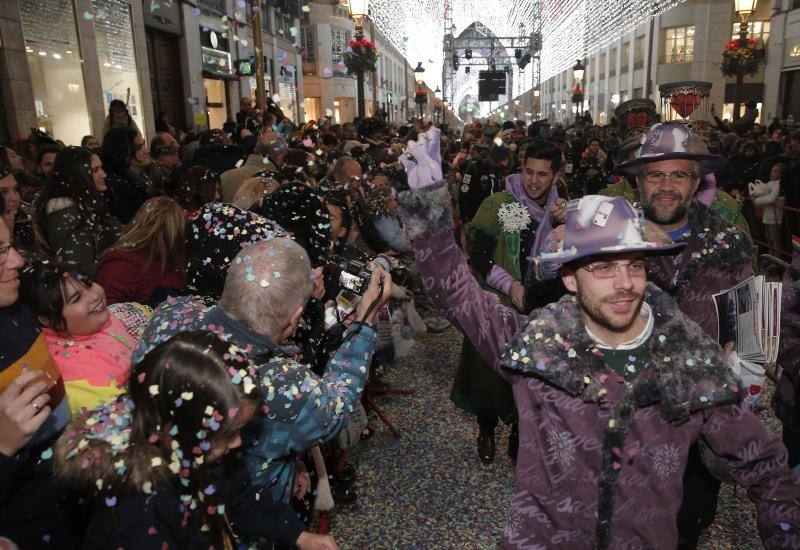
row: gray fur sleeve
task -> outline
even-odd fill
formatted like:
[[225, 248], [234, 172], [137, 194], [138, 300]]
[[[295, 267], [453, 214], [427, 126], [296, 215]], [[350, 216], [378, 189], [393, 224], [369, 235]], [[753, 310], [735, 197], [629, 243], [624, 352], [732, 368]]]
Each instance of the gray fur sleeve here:
[[413, 241], [420, 237], [452, 231], [453, 227], [453, 221], [450, 196], [447, 187], [446, 182], [443, 180], [430, 186], [419, 189], [412, 189], [399, 194], [399, 214], [408, 238]]

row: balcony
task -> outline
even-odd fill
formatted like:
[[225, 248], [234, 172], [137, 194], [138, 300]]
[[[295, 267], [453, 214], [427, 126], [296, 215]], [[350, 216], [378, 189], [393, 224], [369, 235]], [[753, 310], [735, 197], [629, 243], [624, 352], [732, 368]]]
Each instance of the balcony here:
[[693, 50], [689, 51], [677, 51], [663, 54], [659, 59], [659, 63], [663, 64], [680, 63], [689, 63], [693, 62]]
[[198, 0], [197, 4], [200, 7], [218, 14], [225, 14], [225, 0]]

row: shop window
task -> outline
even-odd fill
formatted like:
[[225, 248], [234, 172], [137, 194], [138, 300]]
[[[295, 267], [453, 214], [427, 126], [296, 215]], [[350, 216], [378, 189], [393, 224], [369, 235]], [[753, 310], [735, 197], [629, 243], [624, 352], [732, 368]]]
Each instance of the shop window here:
[[[771, 21], [751, 21], [747, 23], [747, 37], [756, 39], [759, 48], [766, 48], [768, 41], [770, 30]], [[739, 37], [740, 22], [732, 23], [732, 39], [738, 39]]]
[[664, 59], [664, 63], [687, 63], [693, 61], [694, 39], [695, 26], [690, 26], [686, 27], [676, 27], [664, 29], [665, 38]]
[[38, 127], [69, 145], [78, 145], [84, 135], [92, 133], [86, 97], [73, 4], [62, 0], [20, 0], [19, 5], [23, 34], [32, 84]]
[[126, 0], [92, 0], [92, 6], [96, 14], [105, 13], [105, 17], [94, 17], [92, 21], [94, 26], [101, 81], [103, 91], [104, 105], [107, 110], [112, 99], [120, 99], [127, 104], [129, 112], [142, 132], [144, 132], [144, 118], [141, 109], [141, 98], [134, 43], [130, 6]]
[[317, 97], [305, 97], [304, 100], [305, 122], [312, 120], [318, 121], [322, 116], [321, 102], [321, 98]]

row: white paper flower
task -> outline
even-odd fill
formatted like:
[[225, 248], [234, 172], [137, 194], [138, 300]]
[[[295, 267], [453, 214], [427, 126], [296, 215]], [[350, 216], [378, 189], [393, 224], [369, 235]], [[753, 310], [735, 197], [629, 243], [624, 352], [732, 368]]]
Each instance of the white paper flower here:
[[519, 232], [527, 228], [530, 223], [531, 219], [530, 215], [526, 207], [517, 202], [503, 204], [498, 211], [498, 218], [504, 232]]

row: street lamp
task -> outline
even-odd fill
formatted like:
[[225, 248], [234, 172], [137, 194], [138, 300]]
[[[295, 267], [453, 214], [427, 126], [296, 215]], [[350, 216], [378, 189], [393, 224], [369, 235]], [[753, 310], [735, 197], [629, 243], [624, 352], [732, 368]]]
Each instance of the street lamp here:
[[[585, 71], [585, 67], [580, 59], [578, 59], [572, 69], [576, 89], [581, 89], [581, 86]], [[580, 93], [580, 101], [573, 101], [576, 107], [576, 121], [582, 110], [583, 97]], [[575, 93], [572, 95], [576, 95]]]
[[[418, 88], [422, 88], [424, 81], [424, 77], [423, 73], [426, 71], [422, 65], [422, 62], [418, 62], [417, 66], [414, 70], [414, 75], [416, 83]], [[423, 108], [423, 102], [418, 102], [420, 118], [424, 119]]]
[[[369, 0], [348, 0], [348, 8], [351, 16], [355, 23], [355, 37], [356, 41], [360, 40], [364, 38], [363, 29], [364, 20], [367, 18], [369, 6]], [[365, 116], [364, 93], [364, 77], [363, 70], [359, 69], [356, 73], [357, 87], [357, 105], [358, 115], [361, 119]]]
[[[747, 32], [748, 20], [755, 11], [757, 6], [757, 0], [734, 0], [734, 7], [735, 11], [740, 18], [739, 39], [739, 43], [741, 47], [747, 47]], [[733, 115], [733, 120], [736, 121], [740, 118], [741, 92], [743, 84], [744, 68], [741, 61], [737, 66], [734, 96]]]
[[420, 85], [423, 83], [424, 79], [423, 72], [424, 74], [425, 70], [422, 66], [422, 62], [418, 62], [417, 66], [414, 70], [415, 75], [415, 79], [418, 85]]

